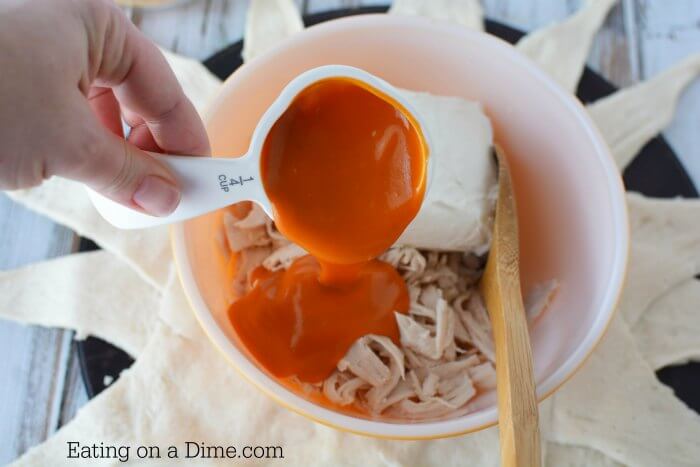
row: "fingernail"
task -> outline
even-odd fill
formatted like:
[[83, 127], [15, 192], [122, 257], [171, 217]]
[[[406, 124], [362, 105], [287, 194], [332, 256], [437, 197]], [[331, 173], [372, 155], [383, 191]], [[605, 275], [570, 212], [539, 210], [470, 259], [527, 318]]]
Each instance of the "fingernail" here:
[[150, 175], [145, 177], [133, 195], [132, 200], [145, 211], [151, 215], [160, 216], [164, 216], [169, 214], [176, 208], [179, 203], [181, 195], [179, 189], [169, 182], [158, 176]]

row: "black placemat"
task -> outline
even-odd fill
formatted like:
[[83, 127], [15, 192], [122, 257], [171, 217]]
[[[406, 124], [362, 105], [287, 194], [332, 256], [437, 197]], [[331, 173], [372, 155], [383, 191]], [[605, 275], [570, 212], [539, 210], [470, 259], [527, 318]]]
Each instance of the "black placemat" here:
[[[651, 197], [697, 197], [698, 193], [684, 168], [664, 138], [659, 136], [650, 141], [640, 152], [622, 175], [628, 191], [636, 191]], [[89, 396], [93, 397], [105, 389], [108, 380], [117, 378], [120, 372], [129, 367], [134, 361], [125, 352], [99, 339], [91, 337], [78, 343], [78, 351], [84, 382]], [[659, 379], [672, 388], [678, 397], [700, 414], [700, 362], [664, 368], [657, 372]], [[242, 64], [241, 54], [243, 43], [238, 41], [204, 61], [204, 65], [221, 79], [225, 79]], [[586, 68], [577, 90], [577, 95], [584, 103], [591, 102], [614, 92], [617, 88], [591, 69]], [[350, 15], [385, 12], [388, 7], [367, 7], [361, 8], [336, 10], [305, 16], [304, 21], [306, 26]], [[523, 37], [523, 32], [501, 23], [486, 20], [486, 31], [513, 43]], [[80, 250], [85, 251], [98, 248], [92, 241], [82, 239]]]

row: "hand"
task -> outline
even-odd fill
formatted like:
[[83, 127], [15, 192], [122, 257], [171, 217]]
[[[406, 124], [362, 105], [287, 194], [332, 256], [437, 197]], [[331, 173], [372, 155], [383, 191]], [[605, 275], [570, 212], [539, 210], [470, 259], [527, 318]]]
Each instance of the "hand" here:
[[[145, 151], [192, 155], [209, 155], [209, 145], [203, 125], [159, 50], [139, 32], [110, 0], [1, 0], [0, 5], [0, 189], [16, 189], [34, 186], [55, 175], [80, 181], [117, 202], [153, 215], [166, 215], [176, 208], [180, 198], [180, 191], [172, 174]], [[127, 142], [123, 138], [121, 116], [132, 128]]]

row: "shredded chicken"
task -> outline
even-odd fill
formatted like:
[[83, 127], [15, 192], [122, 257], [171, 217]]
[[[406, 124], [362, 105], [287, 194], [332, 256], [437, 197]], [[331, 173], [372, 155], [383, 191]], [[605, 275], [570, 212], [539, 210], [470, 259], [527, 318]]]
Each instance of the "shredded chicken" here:
[[297, 245], [292, 243], [289, 243], [278, 248], [262, 262], [264, 267], [271, 271], [275, 271], [289, 268], [294, 260], [306, 254], [306, 251]]
[[239, 220], [235, 221], [234, 225], [240, 229], [254, 229], [260, 227], [265, 227], [267, 223], [270, 219], [269, 218], [258, 204], [253, 203], [250, 210], [245, 217]]
[[[491, 324], [477, 285], [484, 269], [486, 248], [477, 253], [422, 251], [404, 246], [390, 249], [379, 258], [397, 269], [406, 282], [410, 297], [409, 313], [395, 313], [400, 335], [400, 344], [384, 336], [366, 335], [357, 340], [338, 363], [335, 371], [321, 384], [299, 383], [305, 393], [321, 393], [330, 401], [341, 406], [356, 406], [370, 415], [389, 419], [432, 420], [451, 416], [469, 409], [469, 403], [481, 392], [493, 390], [496, 385], [495, 354]], [[261, 265], [272, 272], [288, 268], [294, 260], [306, 254], [302, 248], [286, 239], [258, 206], [254, 205], [246, 212], [227, 212], [224, 216], [224, 229], [229, 251], [224, 253], [239, 255], [234, 284], [235, 293], [242, 294], [251, 288], [250, 273]], [[551, 301], [558, 288], [557, 281], [550, 281], [533, 289], [526, 299], [526, 310], [531, 321], [541, 314]]]
[[[249, 215], [239, 221], [231, 212], [225, 212], [223, 218], [224, 226], [228, 245], [231, 251], [237, 253], [252, 247], [271, 245], [271, 240], [266, 231], [265, 225], [259, 225], [252, 228], [244, 228], [239, 226], [239, 223], [247, 221]], [[250, 213], [255, 212], [252, 209]]]

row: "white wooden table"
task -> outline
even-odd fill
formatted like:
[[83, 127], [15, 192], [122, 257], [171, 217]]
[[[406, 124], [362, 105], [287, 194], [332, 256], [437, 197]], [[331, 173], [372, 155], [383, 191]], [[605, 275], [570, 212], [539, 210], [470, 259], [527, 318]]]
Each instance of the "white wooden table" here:
[[[87, 398], [80, 375], [71, 331], [28, 327], [0, 321], [0, 441], [0, 464], [5, 464], [50, 435], [70, 419]], [[691, 54], [700, 52], [700, 0], [620, 0], [595, 42], [589, 64], [618, 85], [627, 85], [653, 75]], [[241, 39], [248, 0], [194, 0], [169, 9], [153, 11], [134, 9], [126, 10], [136, 25], [160, 45], [185, 55], [203, 59], [230, 43]], [[77, 243], [73, 233], [15, 204], [0, 193], [0, 270], [12, 269], [29, 263], [75, 251]], [[482, 0], [487, 16], [526, 30], [537, 28], [565, 17], [578, 8], [583, 0]], [[700, 83], [695, 83], [685, 94], [675, 119], [665, 134], [695, 181], [700, 187]], [[345, 0], [296, 0], [306, 13], [312, 13], [334, 8], [385, 4], [389, 1]]]

